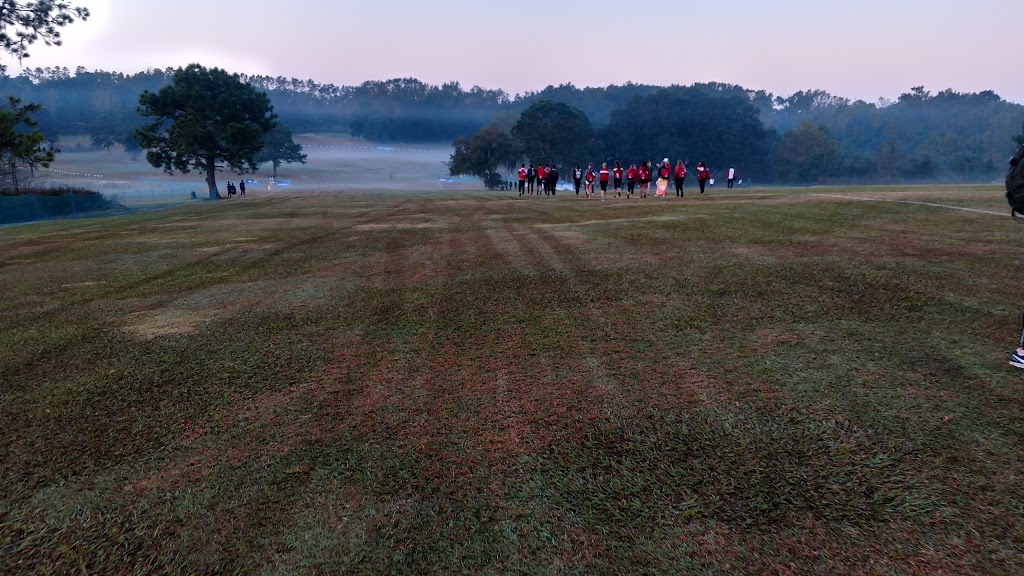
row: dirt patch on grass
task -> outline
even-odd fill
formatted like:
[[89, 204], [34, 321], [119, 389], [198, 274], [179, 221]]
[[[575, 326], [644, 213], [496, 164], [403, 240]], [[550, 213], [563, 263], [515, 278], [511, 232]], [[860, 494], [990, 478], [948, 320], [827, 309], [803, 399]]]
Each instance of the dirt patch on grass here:
[[687, 214], [678, 214], [674, 215], [652, 216], [640, 216], [632, 218], [609, 218], [559, 223], [539, 224], [535, 226], [549, 228], [578, 227], [585, 227], [602, 225], [615, 226], [622, 226], [648, 222], [661, 222], [685, 220], [706, 217], [701, 215]]
[[203, 255], [216, 254], [237, 250], [245, 251], [250, 250], [271, 250], [280, 247], [280, 244], [270, 243], [227, 243], [214, 246], [202, 247], [195, 250]]
[[380, 223], [369, 223], [353, 226], [353, 230], [391, 230], [414, 229], [441, 228], [446, 225], [441, 222], [382, 222]]
[[224, 284], [182, 295], [173, 300], [155, 301], [151, 299], [134, 299], [101, 303], [97, 307], [112, 317], [112, 321], [139, 339], [147, 340], [159, 337], [193, 333], [214, 320], [229, 317], [243, 311], [255, 311], [290, 310], [324, 301], [334, 292], [351, 284], [351, 277], [342, 273], [328, 276], [306, 275], [284, 280], [270, 280]]
[[215, 309], [195, 310], [189, 310], [170, 308], [162, 308], [162, 309], [143, 311], [127, 314], [122, 320], [122, 325], [128, 332], [141, 339], [147, 340], [159, 337], [191, 333], [214, 318], [217, 313]]

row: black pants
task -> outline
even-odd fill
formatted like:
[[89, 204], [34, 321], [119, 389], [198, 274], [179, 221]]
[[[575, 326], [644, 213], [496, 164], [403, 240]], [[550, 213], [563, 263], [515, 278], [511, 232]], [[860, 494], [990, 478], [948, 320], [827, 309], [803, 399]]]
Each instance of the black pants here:
[[627, 183], [627, 190], [628, 194], [630, 194], [634, 193], [636, 185], [636, 181], [634, 180], [628, 180]]
[[533, 194], [534, 190], [535, 178], [529, 178], [527, 179], [528, 187], [527, 189], [529, 194]]
[[573, 179], [576, 196], [577, 195], [578, 195], [580, 191], [582, 183], [582, 179]]
[[700, 194], [704, 194], [705, 190], [706, 180], [700, 179], [698, 179], [698, 181], [700, 189]]
[[684, 189], [685, 177], [679, 177], [675, 179], [675, 183], [676, 193], [678, 197], [684, 197]]
[[733, 188], [735, 179], [727, 179], [727, 189], [731, 189]]
[[556, 179], [553, 179], [548, 182], [548, 186], [550, 193], [552, 196], [556, 195], [556, 191], [557, 181]]
[[518, 190], [521, 196], [525, 191], [525, 186], [526, 182], [525, 179], [518, 181]]

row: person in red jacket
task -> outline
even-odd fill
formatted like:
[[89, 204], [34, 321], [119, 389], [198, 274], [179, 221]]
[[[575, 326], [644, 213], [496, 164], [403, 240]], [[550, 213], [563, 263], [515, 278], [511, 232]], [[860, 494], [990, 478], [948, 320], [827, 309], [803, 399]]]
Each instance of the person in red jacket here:
[[523, 196], [525, 191], [525, 187], [527, 175], [526, 165], [522, 164], [518, 172], [518, 186], [519, 196]]
[[602, 165], [599, 174], [599, 180], [601, 192], [601, 198], [604, 202], [608, 186], [610, 174], [610, 170], [608, 168], [606, 163], [602, 163]]
[[542, 190], [546, 192], [546, 169], [543, 164], [539, 164], [537, 168], [537, 195], [539, 196]]
[[631, 197], [632, 193], [634, 193], [638, 178], [638, 170], [635, 164], [632, 164], [626, 172], [627, 186], [627, 198]]
[[611, 169], [612, 185], [615, 192], [615, 196], [622, 198], [623, 194], [623, 165], [616, 160], [615, 163], [615, 167]]
[[698, 183], [700, 188], [700, 193], [702, 196], [705, 192], [705, 185], [711, 177], [710, 171], [705, 162], [702, 160], [698, 162], [696, 167]]
[[640, 196], [643, 200], [647, 197], [651, 178], [651, 165], [650, 161], [642, 163], [639, 169], [639, 182]]
[[594, 191], [594, 181], [596, 177], [592, 163], [589, 163], [587, 171], [585, 175], [586, 189], [585, 198], [589, 198], [593, 197]]
[[684, 186], [686, 175], [686, 168], [681, 158], [677, 162], [674, 172], [674, 180], [677, 197], [684, 197]]

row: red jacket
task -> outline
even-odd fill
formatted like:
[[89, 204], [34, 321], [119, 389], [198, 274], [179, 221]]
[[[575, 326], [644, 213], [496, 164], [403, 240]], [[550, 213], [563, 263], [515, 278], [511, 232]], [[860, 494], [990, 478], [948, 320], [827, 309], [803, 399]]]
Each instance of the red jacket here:
[[685, 166], [681, 165], [678, 165], [675, 169], [675, 177], [678, 178], [685, 178], [687, 173], [686, 172]]
[[629, 168], [627, 171], [627, 179], [631, 181], [635, 181], [637, 179], [638, 175], [638, 170], [634, 168]]
[[706, 181], [706, 180], [710, 179], [710, 172], [706, 166], [700, 166], [696, 167], [698, 180]]
[[599, 177], [601, 182], [607, 182], [609, 179], [609, 170], [606, 168], [602, 168], [599, 173], [600, 175]]
[[662, 165], [659, 169], [659, 177], [664, 179], [668, 179], [671, 175], [671, 168], [667, 166]]
[[538, 167], [537, 170], [537, 178], [540, 179], [544, 179], [546, 176], [546, 169], [543, 167]]
[[620, 167], [614, 167], [613, 172], [614, 178], [621, 180], [623, 173], [623, 169]]
[[518, 175], [518, 179], [520, 180], [524, 180], [526, 179], [527, 171], [525, 167], [521, 167], [519, 170]]

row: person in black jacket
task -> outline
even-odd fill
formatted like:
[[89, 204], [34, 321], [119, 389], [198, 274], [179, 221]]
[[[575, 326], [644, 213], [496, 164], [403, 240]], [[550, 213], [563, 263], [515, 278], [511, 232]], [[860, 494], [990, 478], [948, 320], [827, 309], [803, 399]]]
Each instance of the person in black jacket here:
[[559, 174], [557, 169], [554, 165], [550, 165], [548, 169], [546, 174], [547, 182], [548, 187], [552, 196], [556, 195], [556, 191], [557, 183], [559, 178]]

